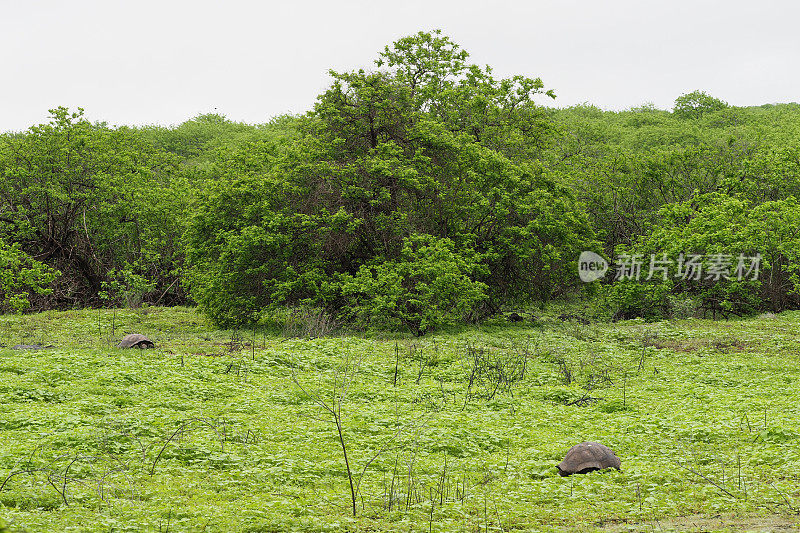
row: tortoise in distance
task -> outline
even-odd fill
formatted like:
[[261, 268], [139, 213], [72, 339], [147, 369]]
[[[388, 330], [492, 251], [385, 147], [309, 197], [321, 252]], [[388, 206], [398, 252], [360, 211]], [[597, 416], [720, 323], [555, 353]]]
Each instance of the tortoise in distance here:
[[610, 448], [602, 444], [595, 442], [583, 442], [572, 447], [567, 453], [563, 461], [556, 466], [561, 477], [576, 474], [584, 474], [592, 471], [601, 470], [612, 468], [620, 470], [621, 465], [621, 461]]
[[150, 348], [155, 348], [154, 342], [147, 337], [143, 335], [139, 334], [129, 334], [124, 337], [118, 345], [119, 348], [137, 348], [141, 349]]

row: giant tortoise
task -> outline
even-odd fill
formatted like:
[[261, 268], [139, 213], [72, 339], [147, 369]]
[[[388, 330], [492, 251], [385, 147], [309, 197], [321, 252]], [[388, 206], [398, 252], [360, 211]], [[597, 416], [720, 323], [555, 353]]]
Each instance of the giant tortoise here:
[[142, 349], [149, 348], [155, 348], [154, 342], [147, 337], [143, 335], [139, 334], [129, 334], [124, 337], [118, 345], [119, 348], [134, 348], [134, 347]]
[[574, 474], [584, 474], [593, 471], [614, 468], [620, 471], [621, 461], [610, 448], [602, 444], [595, 442], [583, 442], [572, 447], [567, 453], [563, 461], [556, 467], [561, 476], [568, 476]]

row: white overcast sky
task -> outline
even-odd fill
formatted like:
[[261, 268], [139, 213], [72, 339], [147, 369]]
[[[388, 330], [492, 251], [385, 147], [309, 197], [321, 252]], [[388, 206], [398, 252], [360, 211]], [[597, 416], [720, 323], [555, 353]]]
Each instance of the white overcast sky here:
[[650, 102], [666, 110], [680, 94], [700, 88], [737, 106], [800, 101], [800, 1], [627, 0], [412, 1], [346, 0], [277, 2], [248, 0], [0, 0], [0, 131], [18, 131], [47, 120], [47, 110], [60, 105], [85, 108], [88, 117], [115, 125], [176, 124], [202, 113], [216, 112], [238, 121], [260, 123], [277, 114], [306, 112], [329, 83], [328, 69], [369, 68], [383, 46], [404, 35], [439, 28], [470, 53], [473, 62], [491, 65], [499, 76], [518, 74], [541, 78], [559, 97], [549, 105], [566, 106], [587, 102], [605, 109], [624, 109]]

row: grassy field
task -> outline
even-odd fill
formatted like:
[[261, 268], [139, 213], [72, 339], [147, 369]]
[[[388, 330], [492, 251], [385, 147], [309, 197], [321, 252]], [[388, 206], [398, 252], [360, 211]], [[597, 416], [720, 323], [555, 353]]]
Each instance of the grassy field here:
[[[496, 324], [414, 338], [403, 336], [341, 336], [318, 339], [291, 338], [277, 333], [216, 331], [190, 308], [53, 312], [22, 317], [0, 316], [0, 401], [0, 531], [511, 531], [684, 531], [795, 530], [800, 523], [800, 312], [731, 321], [692, 320], [584, 325], [547, 316], [520, 324]], [[571, 445], [593, 439], [611, 446], [622, 459], [622, 470], [559, 478], [555, 467]], [[120, 350], [114, 345], [131, 331], [147, 334], [158, 344], [155, 350]], [[54, 348], [32, 352], [10, 350], [12, 344], [53, 344]], [[341, 441], [345, 446], [355, 488], [351, 491]]]

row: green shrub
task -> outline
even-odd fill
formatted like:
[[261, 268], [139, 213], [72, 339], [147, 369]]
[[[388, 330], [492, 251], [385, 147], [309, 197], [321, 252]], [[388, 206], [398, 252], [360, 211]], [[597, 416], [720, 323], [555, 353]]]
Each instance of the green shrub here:
[[51, 293], [52, 289], [48, 287], [60, 273], [44, 264], [32, 258], [22, 250], [19, 243], [8, 244], [0, 238], [0, 312], [12, 311], [16, 313], [21, 313], [31, 305], [29, 299], [32, 293], [41, 295]]
[[470, 278], [483, 269], [478, 256], [472, 251], [456, 252], [452, 241], [448, 239], [437, 239], [428, 235], [416, 235], [405, 239], [399, 259], [362, 266], [355, 276], [343, 276], [344, 282], [343, 291], [351, 312], [360, 322], [383, 328], [401, 325], [409, 329], [414, 335], [419, 336], [449, 320], [462, 318], [486, 298], [487, 286]]
[[613, 320], [628, 319], [639, 317], [650, 319], [659, 319], [667, 316], [670, 308], [669, 299], [671, 283], [657, 283], [641, 282], [634, 280], [624, 280], [612, 284], [605, 287], [605, 298], [609, 305]]
[[694, 317], [697, 313], [699, 308], [697, 298], [690, 295], [682, 294], [668, 296], [669, 314], [669, 318], [682, 319]]

